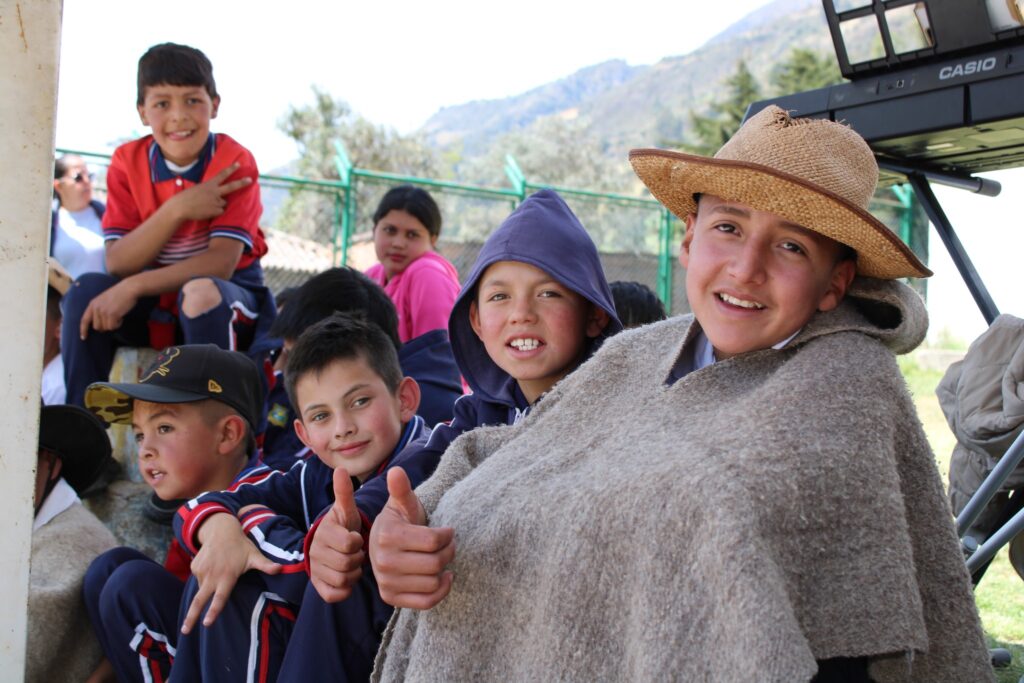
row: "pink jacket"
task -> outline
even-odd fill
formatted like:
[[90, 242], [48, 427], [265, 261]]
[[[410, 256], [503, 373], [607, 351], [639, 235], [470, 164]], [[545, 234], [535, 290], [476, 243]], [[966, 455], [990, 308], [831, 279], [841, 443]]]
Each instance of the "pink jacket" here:
[[366, 270], [366, 275], [383, 287], [396, 306], [398, 317], [398, 331], [401, 342], [406, 342], [434, 329], [447, 329], [448, 319], [460, 288], [457, 269], [438, 252], [428, 251], [389, 281], [385, 281], [385, 274], [382, 264], [377, 264]]

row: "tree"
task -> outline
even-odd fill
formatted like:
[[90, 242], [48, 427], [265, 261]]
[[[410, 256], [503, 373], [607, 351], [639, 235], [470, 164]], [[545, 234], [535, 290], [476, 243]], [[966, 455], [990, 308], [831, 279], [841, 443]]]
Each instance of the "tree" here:
[[[389, 128], [376, 125], [362, 117], [354, 114], [345, 102], [314, 86], [314, 102], [310, 105], [291, 107], [279, 123], [280, 129], [296, 142], [299, 153], [296, 171], [299, 176], [316, 179], [339, 179], [335, 158], [334, 140], [341, 140], [354, 167], [425, 177], [437, 176], [437, 162], [435, 154], [419, 136], [404, 136]], [[300, 189], [293, 189], [282, 208], [277, 223], [281, 230], [320, 241], [329, 241], [334, 217], [334, 199], [332, 195]], [[362, 185], [358, 187], [356, 199], [359, 210], [357, 225], [369, 229], [368, 220], [385, 188]]]
[[[513, 157], [528, 181], [532, 183], [603, 192], [621, 192], [635, 179], [626, 164], [604, 155], [600, 141], [593, 134], [586, 118], [569, 118], [555, 115], [541, 118], [524, 129], [511, 131], [496, 138], [484, 154], [463, 164], [459, 171], [460, 178], [466, 182], [492, 187], [508, 187], [509, 181], [503, 172], [506, 154]], [[567, 197], [569, 203], [600, 248], [612, 250], [632, 250], [643, 240], [627, 230], [626, 225], [643, 226], [633, 217], [624, 218], [621, 211], [605, 202], [594, 202]], [[445, 234], [457, 240], [483, 240], [508, 213], [509, 207], [501, 202], [480, 203], [463, 200], [452, 204], [455, 216]]]
[[842, 82], [842, 77], [835, 59], [833, 55], [818, 53], [806, 48], [794, 48], [789, 54], [786, 60], [774, 69], [771, 79], [772, 88], [777, 96], [786, 95], [820, 88]]
[[691, 131], [690, 139], [694, 142], [683, 142], [673, 144], [692, 153], [711, 156], [739, 129], [748, 105], [761, 98], [761, 87], [742, 58], [737, 64], [736, 71], [725, 81], [726, 97], [710, 106], [711, 116], [702, 116], [691, 110], [689, 115]]
[[513, 156], [528, 179], [533, 182], [598, 190], [621, 189], [621, 179], [608, 177], [612, 164], [601, 150], [601, 143], [591, 132], [587, 121], [582, 119], [569, 119], [557, 116], [548, 116], [538, 119], [526, 128], [509, 132], [496, 138], [484, 154], [464, 164], [458, 175], [467, 181], [492, 186], [506, 186], [508, 181], [503, 172], [506, 153]]
[[[727, 94], [724, 99], [714, 102], [709, 107], [710, 115], [699, 115], [692, 109], [689, 114], [689, 134], [686, 141], [667, 142], [671, 146], [678, 147], [695, 154], [712, 155], [739, 129], [748, 106], [762, 97], [762, 89], [743, 59], [737, 63], [736, 71], [723, 83]], [[771, 75], [771, 91], [777, 95], [784, 95], [818, 88], [841, 82], [842, 78], [833, 57], [803, 48], [793, 48], [783, 62], [776, 66]]]

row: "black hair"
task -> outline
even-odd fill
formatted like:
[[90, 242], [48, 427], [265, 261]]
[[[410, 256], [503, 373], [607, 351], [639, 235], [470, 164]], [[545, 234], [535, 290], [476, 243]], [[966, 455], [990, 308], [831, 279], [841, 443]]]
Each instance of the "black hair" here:
[[69, 167], [68, 160], [72, 155], [64, 155], [55, 160], [54, 169], [54, 181], [62, 178], [67, 174]]
[[836, 260], [836, 264], [838, 264], [848, 260], [852, 261], [856, 264], [858, 256], [856, 250], [848, 245], [837, 241], [839, 248]]
[[405, 211], [421, 222], [432, 237], [440, 236], [442, 221], [440, 210], [434, 199], [426, 190], [410, 185], [402, 185], [390, 189], [382, 198], [373, 216], [373, 222], [374, 226], [392, 210]]
[[151, 47], [143, 54], [138, 63], [137, 90], [137, 104], [141, 106], [144, 102], [146, 88], [159, 85], [188, 86], [203, 86], [212, 99], [218, 96], [214, 79], [212, 64], [203, 52], [193, 47], [172, 43], [163, 43]]
[[609, 284], [615, 307], [618, 317], [625, 329], [636, 327], [665, 319], [666, 313], [663, 304], [649, 287], [634, 281], [616, 281]]
[[231, 415], [241, 418], [245, 426], [244, 453], [247, 457], [251, 457], [256, 451], [258, 446], [254, 432], [254, 428], [249, 422], [237, 409], [230, 405], [214, 398], [208, 398], [195, 403], [200, 409], [200, 415], [207, 425], [213, 426], [223, 417]]
[[279, 339], [293, 340], [298, 338], [306, 329], [337, 312], [360, 313], [364, 318], [377, 325], [389, 339], [396, 350], [401, 347], [398, 331], [398, 318], [394, 304], [382, 288], [361, 272], [345, 267], [336, 267], [323, 272], [313, 277], [296, 290], [271, 326], [270, 335]]
[[391, 393], [396, 392], [403, 378], [396, 350], [388, 341], [387, 335], [375, 324], [358, 315], [336, 313], [313, 325], [300, 335], [289, 354], [285, 370], [285, 383], [288, 396], [301, 420], [301, 409], [296, 392], [296, 385], [301, 378], [311, 373], [319, 374], [334, 362], [342, 360], [363, 359], [367, 364], [382, 380]]
[[293, 286], [285, 288], [275, 295], [275, 302], [276, 308], [280, 311], [284, 309], [298, 291], [299, 287]]
[[46, 318], [52, 321], [56, 321], [62, 319], [62, 312], [60, 306], [62, 296], [58, 290], [51, 286], [47, 286], [46, 311]]

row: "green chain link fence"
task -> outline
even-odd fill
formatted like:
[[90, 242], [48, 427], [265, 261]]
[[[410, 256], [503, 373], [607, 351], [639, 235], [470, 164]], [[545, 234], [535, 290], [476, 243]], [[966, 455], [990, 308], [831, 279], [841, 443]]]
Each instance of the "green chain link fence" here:
[[[577, 214], [598, 247], [608, 281], [633, 280], [652, 288], [672, 314], [687, 312], [683, 271], [676, 258], [683, 224], [655, 199], [530, 182], [511, 155], [505, 158], [505, 172], [511, 187], [490, 187], [364, 169], [353, 166], [344, 147], [336, 141], [334, 152], [338, 180], [322, 180], [280, 175], [259, 175], [261, 194], [265, 209], [262, 227], [275, 228], [286, 197], [313, 192], [322, 199], [323, 210], [304, 231], [314, 243], [329, 249], [329, 265], [351, 264], [354, 249], [371, 241], [372, 215], [380, 198], [389, 188], [399, 184], [414, 184], [432, 192], [441, 207], [444, 225], [437, 249], [463, 274], [467, 274], [485, 239], [528, 194], [544, 188], [558, 191]], [[907, 186], [895, 186], [878, 194], [875, 203], [896, 233], [927, 261], [927, 232], [914, 227], [920, 221], [913, 192]], [[315, 272], [298, 264], [292, 269], [279, 263], [273, 268], [265, 268], [268, 285], [276, 291], [301, 284]], [[102, 200], [109, 155], [63, 149], [57, 153], [77, 154], [98, 167], [97, 189]]]

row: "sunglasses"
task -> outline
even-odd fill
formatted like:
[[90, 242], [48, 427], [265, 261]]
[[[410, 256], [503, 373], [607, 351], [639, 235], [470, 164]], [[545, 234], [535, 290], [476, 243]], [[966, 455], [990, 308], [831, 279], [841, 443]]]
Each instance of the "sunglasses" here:
[[95, 174], [90, 172], [89, 173], [77, 172], [75, 174], [69, 177], [71, 181], [77, 184], [83, 182], [87, 180], [91, 183], [95, 178]]

